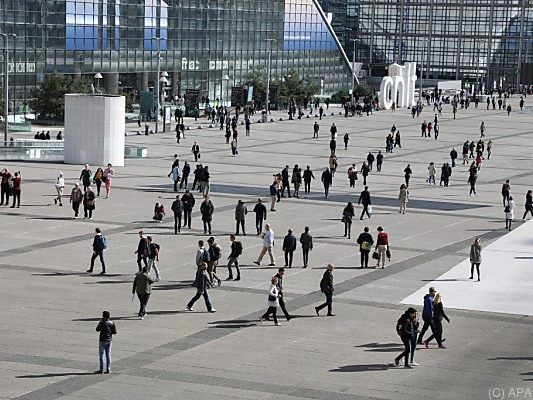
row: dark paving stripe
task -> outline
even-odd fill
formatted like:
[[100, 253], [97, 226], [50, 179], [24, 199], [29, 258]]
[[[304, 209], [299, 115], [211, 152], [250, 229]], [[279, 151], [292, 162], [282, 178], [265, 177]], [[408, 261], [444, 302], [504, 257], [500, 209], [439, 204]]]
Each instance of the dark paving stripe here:
[[[138, 369], [171, 355], [194, 348], [205, 343], [225, 337], [248, 327], [255, 326], [254, 322], [263, 310], [259, 310], [234, 319], [233, 321], [250, 321], [250, 324], [233, 324], [229, 323], [222, 325], [209, 327], [176, 340], [136, 354], [118, 361], [114, 365], [114, 371], [120, 373], [138, 373]], [[434, 260], [440, 254], [450, 254], [463, 249], [471, 244], [473, 238], [469, 238], [411, 258], [389, 266], [383, 270], [376, 270], [367, 274], [346, 280], [335, 285], [335, 294], [337, 295], [399, 273], [421, 264]], [[21, 400], [54, 400], [110, 378], [108, 375], [100, 378], [75, 376], [15, 398]], [[287, 308], [293, 310], [300, 309], [323, 301], [323, 294], [318, 290], [287, 301]], [[306, 393], [310, 389], [295, 388], [293, 393], [299, 393], [300, 397], [325, 399], [329, 397], [314, 397], [319, 391]], [[487, 241], [505, 235], [505, 231], [491, 231], [478, 237]], [[162, 371], [164, 373], [173, 374], [170, 372]], [[352, 399], [355, 397], [351, 396], [346, 398]], [[156, 378], [161, 375], [157, 374]]]

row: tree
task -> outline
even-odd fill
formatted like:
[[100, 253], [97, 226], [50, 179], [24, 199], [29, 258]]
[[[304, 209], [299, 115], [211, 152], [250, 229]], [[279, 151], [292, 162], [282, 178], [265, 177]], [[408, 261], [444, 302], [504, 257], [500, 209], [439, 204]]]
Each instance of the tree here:
[[296, 100], [297, 104], [301, 104], [305, 98], [310, 99], [317, 93], [319, 88], [317, 84], [308, 77], [301, 78], [296, 71], [290, 70], [283, 78], [280, 85], [280, 101], [285, 105], [289, 104], [292, 98]]
[[266, 82], [267, 80], [265, 74], [260, 70], [250, 72], [244, 79], [244, 84], [248, 86], [253, 86], [253, 98], [258, 106], [260, 106], [264, 104], [266, 97]]
[[64, 95], [70, 93], [83, 93], [87, 94], [91, 92], [91, 82], [87, 78], [75, 79], [69, 76], [55, 73], [57, 74], [47, 75], [39, 87], [32, 90], [32, 99], [29, 106], [36, 112], [37, 118], [64, 121], [65, 102]]

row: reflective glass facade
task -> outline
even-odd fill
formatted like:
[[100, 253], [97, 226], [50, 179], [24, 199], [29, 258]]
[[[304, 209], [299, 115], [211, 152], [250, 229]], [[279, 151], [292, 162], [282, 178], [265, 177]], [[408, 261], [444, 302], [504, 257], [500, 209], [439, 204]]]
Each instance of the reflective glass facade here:
[[240, 85], [250, 71], [260, 70], [266, 74], [268, 54], [272, 50], [272, 76], [274, 83], [292, 68], [302, 76], [308, 76], [320, 86], [323, 93], [331, 93], [350, 86], [351, 72], [345, 55], [316, 0], [128, 0], [78, 0], [58, 1], [0, 0], [0, 32], [17, 34], [16, 39], [9, 39], [11, 97], [19, 103], [28, 98], [30, 89], [43, 80], [46, 74], [56, 72], [68, 74], [93, 76], [97, 73], [103, 74], [104, 86], [119, 82], [121, 86], [128, 86], [144, 90], [154, 85], [158, 45], [161, 51], [161, 70], [168, 73], [171, 94], [185, 93], [186, 89], [198, 89], [201, 96], [229, 98], [232, 86]]
[[[517, 84], [517, 74], [526, 70], [527, 64], [533, 63], [533, 3], [527, 0], [441, 0], [437, 1], [419, 0], [322, 0], [323, 7], [332, 10], [332, 24], [338, 31], [351, 61], [353, 43], [348, 42], [349, 38], [357, 38], [356, 61], [363, 63], [363, 71], [369, 76], [384, 76], [387, 66], [394, 62], [414, 61], [424, 66], [424, 77], [432, 79], [461, 79], [475, 81], [477, 77], [492, 86], [495, 84]], [[529, 78], [522, 73], [522, 83], [533, 83]]]

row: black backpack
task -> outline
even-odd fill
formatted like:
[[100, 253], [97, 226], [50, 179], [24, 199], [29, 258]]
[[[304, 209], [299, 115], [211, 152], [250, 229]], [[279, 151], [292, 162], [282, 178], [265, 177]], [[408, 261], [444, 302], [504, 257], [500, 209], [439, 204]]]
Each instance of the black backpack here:
[[202, 256], [201, 258], [202, 262], [206, 262], [206, 263], [210, 261], [210, 256], [208, 251], [204, 249], [203, 254], [202, 252]]
[[396, 333], [401, 337], [404, 331], [404, 327], [407, 322], [407, 318], [405, 314], [402, 314], [398, 320], [396, 326]]
[[243, 251], [243, 247], [241, 242], [236, 241], [235, 244], [235, 251], [237, 256], [239, 256], [241, 255]]

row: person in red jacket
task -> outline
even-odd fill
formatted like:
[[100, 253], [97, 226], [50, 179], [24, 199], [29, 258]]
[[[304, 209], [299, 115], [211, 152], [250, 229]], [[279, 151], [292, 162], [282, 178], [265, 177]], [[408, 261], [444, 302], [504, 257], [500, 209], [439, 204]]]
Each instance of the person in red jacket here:
[[16, 172], [15, 172], [14, 176], [12, 179], [13, 201], [11, 208], [15, 208], [15, 205], [18, 209], [20, 207], [21, 189], [21, 175], [20, 171]]
[[376, 247], [375, 251], [376, 251], [378, 255], [376, 268], [379, 268], [381, 260], [381, 268], [384, 268], [385, 262], [385, 257], [389, 255], [387, 253], [389, 250], [389, 242], [388, 235], [380, 225], [377, 229], [378, 233], [376, 243]]

